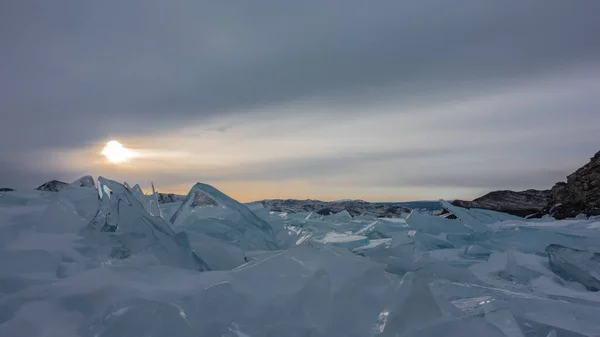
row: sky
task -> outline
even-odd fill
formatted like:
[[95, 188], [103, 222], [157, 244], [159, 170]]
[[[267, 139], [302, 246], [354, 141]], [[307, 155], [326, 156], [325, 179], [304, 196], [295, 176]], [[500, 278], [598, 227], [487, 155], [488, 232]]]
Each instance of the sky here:
[[[62, 0], [5, 0], [0, 2], [0, 187], [33, 188], [53, 178], [69, 182], [87, 174], [148, 186], [151, 180], [161, 192], [186, 193], [195, 182], [209, 183], [243, 202], [268, 198], [357, 199], [391, 201], [473, 198], [495, 189], [549, 188], [589, 160], [600, 148], [600, 84], [599, 1], [532, 0], [528, 1], [426, 0], [413, 1], [315, 0], [291, 1], [106, 0], [100, 1]], [[100, 152], [109, 140], [117, 140], [137, 155], [126, 163], [112, 164]]]

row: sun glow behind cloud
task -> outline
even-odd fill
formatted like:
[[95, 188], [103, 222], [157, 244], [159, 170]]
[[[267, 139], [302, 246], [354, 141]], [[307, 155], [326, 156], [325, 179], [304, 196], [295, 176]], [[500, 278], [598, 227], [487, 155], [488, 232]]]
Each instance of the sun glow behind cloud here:
[[117, 141], [111, 140], [106, 144], [101, 153], [110, 163], [117, 164], [123, 163], [128, 161], [135, 157], [135, 153], [125, 147]]
[[259, 112], [230, 114], [208, 121], [189, 122], [183, 127], [156, 131], [150, 137], [138, 134], [118, 137], [127, 147], [112, 144], [110, 163], [99, 160], [97, 147], [68, 152], [63, 164], [79, 173], [90, 173], [133, 182], [154, 181], [160, 191], [183, 193], [196, 181], [210, 183], [243, 201], [267, 198], [314, 198], [329, 199], [356, 198], [372, 200], [399, 200], [473, 197], [494, 189], [547, 188], [581, 165], [587, 156], [596, 151], [599, 123], [585, 122], [591, 107], [578, 104], [598, 89], [600, 85], [578, 72], [566, 72], [532, 81], [508, 83], [502, 88], [469, 90], [466, 95], [454, 93], [417, 99], [398, 99], [401, 91], [376, 96], [335, 100], [309, 100], [266, 107]]

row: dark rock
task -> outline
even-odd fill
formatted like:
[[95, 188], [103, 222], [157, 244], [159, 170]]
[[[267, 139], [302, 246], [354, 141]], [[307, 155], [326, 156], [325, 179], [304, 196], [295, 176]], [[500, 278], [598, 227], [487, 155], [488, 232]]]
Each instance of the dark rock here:
[[329, 215], [334, 214], [332, 210], [329, 208], [324, 208], [316, 212], [317, 214], [325, 216]]
[[570, 248], [556, 244], [552, 244], [546, 247], [546, 252], [548, 253], [551, 270], [557, 275], [563, 279], [569, 281], [574, 281], [583, 284], [588, 290], [596, 292], [600, 290], [600, 281], [598, 278], [600, 274], [600, 254], [592, 252]]
[[405, 207], [399, 206], [390, 206], [392, 207], [387, 207], [383, 213], [380, 217], [385, 218], [394, 218], [401, 217], [403, 213], [404, 214], [412, 212], [411, 211], [411, 210]]
[[8, 188], [0, 188], [0, 192], [7, 192], [14, 191], [14, 189]]
[[539, 213], [547, 206], [550, 195], [550, 190], [537, 190], [532, 189], [518, 192], [508, 190], [494, 191], [487, 194], [472, 201], [455, 200], [451, 203], [455, 206], [466, 208], [476, 208], [492, 210], [522, 217], [524, 217]]
[[37, 190], [44, 191], [58, 192], [68, 186], [70, 185], [67, 183], [55, 180], [52, 180], [38, 187]]
[[550, 196], [546, 209], [548, 213], [557, 219], [562, 219], [575, 217], [580, 214], [584, 214], [588, 216], [600, 215], [600, 151], [593, 156], [588, 163], [567, 177], [567, 182], [559, 182], [551, 189]]
[[344, 200], [328, 202], [317, 200], [302, 200], [288, 199], [286, 200], [276, 199], [264, 200], [260, 201], [263, 207], [270, 211], [277, 212], [295, 213], [300, 212], [314, 212], [321, 215], [328, 215], [338, 213], [345, 210], [352, 216], [369, 216], [385, 218], [395, 218], [400, 217], [411, 211], [411, 206], [417, 206], [422, 207], [424, 212], [441, 210], [440, 202], [413, 202], [401, 203], [403, 202], [391, 203], [377, 202], [373, 203], [360, 200]]
[[453, 214], [448, 211], [449, 210], [444, 209], [437, 215], [439, 216], [448, 219], [457, 219], [456, 215]]
[[391, 237], [376, 230], [370, 230], [362, 234], [371, 240], [382, 239], [386, 239]]
[[169, 193], [158, 193], [158, 203], [161, 204], [172, 203], [182, 201], [184, 200], [186, 196], [184, 195], [180, 195]]

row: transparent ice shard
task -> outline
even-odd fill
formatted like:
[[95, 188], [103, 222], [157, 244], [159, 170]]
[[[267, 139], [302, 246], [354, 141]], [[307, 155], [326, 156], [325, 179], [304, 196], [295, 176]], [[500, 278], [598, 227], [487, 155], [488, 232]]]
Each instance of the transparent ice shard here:
[[215, 188], [209, 185], [197, 183], [192, 188], [179, 208], [170, 219], [174, 227], [182, 229], [193, 228], [201, 231], [205, 234], [227, 242], [235, 244], [246, 250], [278, 250], [273, 228], [266, 222], [258, 217], [244, 205], [231, 198]]
[[520, 253], [513, 249], [507, 250], [509, 251], [493, 253], [487, 261], [483, 261], [470, 267], [469, 270], [482, 281], [488, 284], [496, 286], [521, 285], [529, 285], [534, 280], [548, 272], [543, 265], [544, 259], [538, 255]]
[[495, 326], [503, 332], [506, 337], [525, 337], [519, 326], [519, 325], [515, 318], [509, 310], [499, 310], [490, 312], [485, 315], [485, 320]]
[[470, 228], [465, 226], [461, 221], [448, 219], [441, 217], [421, 214], [417, 211], [413, 210], [406, 219], [406, 223], [412, 228], [417, 231], [433, 235], [438, 235], [442, 233], [470, 233], [474, 232]]
[[70, 187], [76, 187], [95, 188], [96, 184], [92, 176], [87, 175], [78, 179], [71, 183]]
[[[80, 209], [79, 211], [86, 215], [87, 219], [81, 216], [80, 214], [73, 204], [63, 199], [59, 199], [48, 206], [41, 216], [41, 220], [36, 226], [36, 231], [47, 233], [75, 233], [85, 227], [89, 221], [89, 213], [93, 211], [97, 210], [97, 200], [91, 200], [95, 202], [89, 206], [85, 202], [85, 201], [77, 203]], [[87, 196], [89, 197], [95, 197], [95, 192]], [[63, 194], [64, 191], [58, 192]], [[87, 205], [89, 208], [84, 207]]]
[[[600, 317], [600, 307], [595, 303], [580, 303], [567, 301], [563, 299], [554, 299], [540, 296], [538, 292], [522, 292], [509, 289], [471, 284], [463, 284], [451, 282], [444, 280], [437, 280], [429, 284], [433, 292], [455, 303], [460, 300], [472, 299], [475, 303], [478, 298], [486, 297], [485, 301], [480, 299], [481, 307], [474, 309], [474, 314], [484, 314], [491, 311], [505, 309], [509, 310], [519, 323], [522, 331], [529, 337], [528, 329], [535, 331], [532, 335], [539, 335], [544, 336], [552, 329], [557, 330], [559, 336], [591, 336], [600, 335], [600, 326], [597, 322], [597, 317]], [[527, 329], [523, 327], [523, 321], [531, 326]]]
[[413, 273], [407, 273], [402, 279], [398, 287], [390, 297], [393, 301], [390, 308], [385, 312], [389, 312], [384, 330], [378, 335], [382, 337], [391, 336], [396, 336], [419, 330], [440, 321], [444, 315], [427, 284], [421, 280]]
[[545, 249], [549, 257], [549, 261], [551, 269], [555, 274], [568, 281], [575, 281], [584, 285], [588, 290], [596, 292], [600, 291], [600, 254], [587, 251], [579, 250], [570, 248], [556, 244], [551, 244]]
[[150, 336], [197, 337], [198, 333], [194, 329], [188, 320], [186, 314], [177, 304], [165, 303], [143, 299], [131, 299], [118, 302], [108, 308], [101, 319], [89, 328], [86, 332], [88, 337], [146, 337]]
[[514, 248], [524, 253], [537, 254], [545, 254], [546, 247], [551, 244], [557, 244], [578, 249], [593, 250], [597, 247], [600, 249], [600, 239], [592, 235], [587, 235], [583, 229], [576, 231], [561, 232], [540, 227], [516, 226], [514, 227], [501, 228], [492, 232], [467, 234], [453, 233], [447, 235], [446, 238], [456, 246], [462, 246], [475, 244], [487, 249], [495, 251], [504, 251], [509, 247]]
[[347, 210], [342, 210], [342, 211], [329, 215], [324, 216], [323, 219], [328, 221], [337, 222], [346, 222], [352, 220], [352, 217]]
[[94, 217], [98, 209], [99, 204], [98, 193], [95, 188], [68, 187], [56, 193], [56, 204], [60, 204], [65, 208], [72, 208], [66, 204], [72, 205], [76, 213], [88, 222]]
[[151, 183], [152, 188], [154, 193], [146, 195], [143, 191], [141, 187], [137, 184], [132, 188], [127, 188], [135, 198], [139, 200], [144, 207], [144, 208], [150, 215], [155, 216], [161, 216], [161, 212], [157, 197], [157, 193], [155, 192], [153, 183]]
[[314, 240], [326, 244], [330, 244], [341, 247], [345, 248], [352, 249], [368, 245], [370, 241], [367, 237], [361, 235], [357, 235], [345, 233], [329, 232], [319, 239]]
[[380, 222], [378, 221], [375, 221], [371, 222], [366, 226], [355, 232], [355, 234], [359, 235], [363, 235], [373, 230], [374, 226], [375, 226]]
[[95, 217], [82, 233], [91, 240], [95, 239], [93, 233], [107, 233], [112, 245], [111, 258], [125, 259], [133, 255], [141, 253], [149, 253], [157, 259], [162, 264], [203, 271], [210, 269], [207, 264], [196, 255], [191, 248], [186, 233], [176, 233], [165, 220], [159, 217], [151, 216], [145, 209], [141, 202], [124, 186], [116, 182], [100, 177], [99, 181], [103, 197], [100, 202], [100, 206]]
[[455, 215], [464, 225], [468, 227], [475, 232], [479, 233], [489, 231], [488, 225], [497, 222], [497, 220], [490, 217], [487, 217], [482, 214], [475, 211], [455, 206], [448, 202], [444, 200], [440, 200], [441, 206], [447, 210]]
[[446, 240], [444, 236], [435, 236], [428, 234], [422, 233], [415, 230], [411, 230], [407, 232], [408, 239], [415, 243], [415, 250], [420, 251], [424, 251], [442, 249], [446, 249], [455, 248], [455, 246], [450, 242]]
[[294, 321], [293, 325], [312, 327], [316, 332], [324, 334], [329, 326], [331, 313], [333, 309], [332, 304], [332, 298], [331, 281], [329, 275], [325, 269], [317, 269], [312, 276], [308, 279], [303, 287], [291, 298], [284, 304], [282, 315], [286, 318]]
[[486, 258], [492, 253], [489, 249], [482, 247], [478, 245], [469, 245], [464, 247], [464, 256], [475, 258]]
[[442, 322], [426, 327], [414, 332], [402, 335], [404, 337], [436, 337], [440, 336], [449, 337], [481, 336], [490, 337], [511, 337], [505, 335], [502, 331], [492, 324], [488, 322], [483, 318], [475, 316], [471, 316]]
[[143, 197], [144, 195], [144, 193], [142, 189], [139, 185], [138, 183], [131, 188], [131, 192], [133, 195], [135, 197], [139, 199]]
[[238, 246], [224, 242], [213, 237], [206, 235], [201, 231], [197, 231], [195, 227], [187, 227], [186, 232], [190, 243], [190, 247], [200, 256], [212, 270], [231, 270], [247, 262], [244, 251]]

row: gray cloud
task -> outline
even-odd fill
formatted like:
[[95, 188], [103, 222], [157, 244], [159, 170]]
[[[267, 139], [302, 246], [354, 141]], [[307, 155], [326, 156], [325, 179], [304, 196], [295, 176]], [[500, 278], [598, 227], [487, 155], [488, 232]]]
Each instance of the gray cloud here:
[[32, 188], [37, 187], [46, 182], [54, 179], [69, 182], [72, 182], [68, 179], [73, 176], [73, 172], [67, 172], [48, 168], [40, 169], [32, 168], [17, 162], [5, 161], [0, 161], [0, 188], [24, 188], [22, 187]]
[[[480, 86], [515, 79], [525, 79], [569, 67], [600, 63], [600, 44], [596, 43], [600, 23], [597, 19], [600, 3], [593, 1], [573, 3], [558, 0], [485, 2], [429, 0], [414, 2], [380, 1], [376, 4], [358, 0], [336, 1], [268, 1], [238, 2], [174, 0], [168, 2], [153, 0], [83, 2], [74, 0], [30, 1], [7, 0], [0, 4], [0, 109], [2, 113], [2, 131], [0, 135], [0, 158], [9, 158], [19, 154], [60, 147], [84, 147], [101, 139], [130, 134], [151, 134], [198, 120], [210, 121], [214, 117], [239, 111], [247, 114], [262, 107], [313, 97], [323, 97], [327, 100], [361, 100], [363, 96], [395, 88], [398, 101], [413, 99], [417, 96], [433, 100], [450, 91], [476, 92]], [[288, 176], [329, 167], [333, 171], [364, 159], [338, 158], [312, 163], [296, 162], [264, 169], [275, 176]], [[29, 179], [17, 169], [3, 174], [2, 181]], [[43, 172], [43, 163], [39, 158], [27, 156], [16, 167], [25, 162]], [[545, 112], [533, 111], [525, 119], [534, 121]], [[248, 177], [262, 175], [264, 171], [248, 172]], [[495, 124], [482, 120], [482, 127]], [[233, 132], [223, 125], [219, 130]]]
[[297, 158], [285, 160], [267, 161], [237, 167], [199, 172], [184, 173], [180, 172], [166, 172], [159, 177], [161, 183], [170, 184], [183, 181], [191, 182], [197, 180], [214, 182], [225, 181], [283, 181], [293, 179], [330, 178], [337, 175], [352, 173], [358, 168], [395, 162], [402, 160], [410, 161], [435, 156], [445, 156], [465, 150], [456, 148], [433, 148], [429, 149], [402, 149], [387, 151], [358, 152], [358, 153]]

